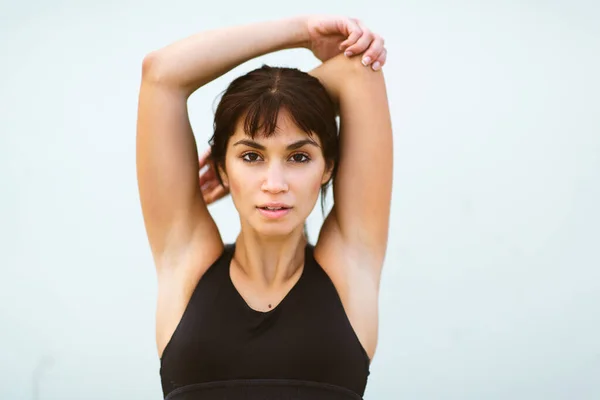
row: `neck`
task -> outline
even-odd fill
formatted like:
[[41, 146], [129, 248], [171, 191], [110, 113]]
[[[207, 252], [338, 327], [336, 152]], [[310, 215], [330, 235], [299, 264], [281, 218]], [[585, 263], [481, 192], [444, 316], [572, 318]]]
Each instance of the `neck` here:
[[242, 229], [236, 241], [234, 260], [241, 271], [251, 280], [266, 288], [272, 288], [283, 284], [294, 276], [304, 265], [304, 252], [307, 242], [302, 229], [287, 236], [274, 238], [261, 236], [248, 229]]

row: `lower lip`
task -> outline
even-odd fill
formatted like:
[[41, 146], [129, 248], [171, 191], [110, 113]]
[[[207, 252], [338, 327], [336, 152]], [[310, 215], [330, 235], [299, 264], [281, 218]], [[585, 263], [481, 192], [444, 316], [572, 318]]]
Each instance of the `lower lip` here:
[[277, 219], [282, 217], [288, 214], [291, 210], [290, 208], [277, 210], [269, 210], [261, 208], [257, 208], [260, 213], [264, 216], [270, 219]]

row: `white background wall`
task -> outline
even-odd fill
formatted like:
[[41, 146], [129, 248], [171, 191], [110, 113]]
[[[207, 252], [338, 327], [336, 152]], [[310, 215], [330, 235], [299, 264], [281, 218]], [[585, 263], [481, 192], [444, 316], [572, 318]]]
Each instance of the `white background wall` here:
[[[500, 2], [392, 1], [306, 1], [298, 4], [279, 1], [150, 1], [0, 0], [0, 345], [0, 399], [161, 399], [154, 333], [156, 281], [140, 212], [135, 174], [135, 120], [142, 57], [149, 51], [201, 30], [304, 13], [336, 13], [359, 17], [386, 38], [390, 58], [385, 68], [395, 133], [395, 173], [390, 244], [382, 283], [380, 345], [373, 365], [366, 399], [388, 399], [599, 399], [600, 391], [600, 5], [593, 1], [508, 1]], [[265, 62], [308, 69], [318, 64], [309, 52], [295, 49], [247, 63], [197, 92], [190, 101], [190, 113], [201, 151], [211, 134], [214, 99], [232, 78]], [[234, 239], [239, 224], [229, 199], [211, 207], [226, 240]], [[321, 221], [318, 205], [310, 220], [313, 239]]]

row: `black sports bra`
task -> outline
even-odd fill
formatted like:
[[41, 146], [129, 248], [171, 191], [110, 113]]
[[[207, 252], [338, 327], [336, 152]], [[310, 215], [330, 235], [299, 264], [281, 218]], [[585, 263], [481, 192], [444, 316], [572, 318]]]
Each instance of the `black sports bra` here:
[[333, 283], [314, 258], [312, 245], [306, 245], [305, 265], [299, 280], [282, 301], [273, 309], [267, 312], [256, 311], [249, 307], [232, 283], [229, 271], [235, 245], [228, 245], [220, 257], [201, 278], [173, 335], [163, 352], [160, 371], [164, 396], [170, 400], [197, 399], [207, 400], [220, 399], [280, 399], [285, 400], [362, 399], [369, 374], [369, 358], [352, 328]]

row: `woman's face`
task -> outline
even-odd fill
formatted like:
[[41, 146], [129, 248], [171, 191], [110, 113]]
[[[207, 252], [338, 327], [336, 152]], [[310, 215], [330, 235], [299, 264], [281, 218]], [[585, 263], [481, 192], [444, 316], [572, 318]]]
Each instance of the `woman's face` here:
[[242, 226], [247, 226], [264, 235], [273, 236], [287, 235], [295, 230], [302, 230], [305, 221], [315, 206], [321, 186], [329, 180], [331, 171], [327, 168], [318, 135], [309, 136], [290, 119], [286, 110], [279, 112], [276, 133], [267, 138], [259, 134], [253, 139], [244, 133], [242, 125], [238, 124], [235, 133], [229, 140], [225, 160], [225, 171], [220, 171], [224, 182], [229, 188], [232, 199], [240, 216]]

